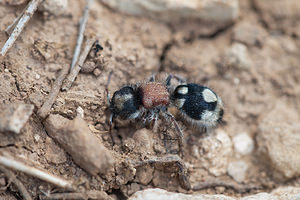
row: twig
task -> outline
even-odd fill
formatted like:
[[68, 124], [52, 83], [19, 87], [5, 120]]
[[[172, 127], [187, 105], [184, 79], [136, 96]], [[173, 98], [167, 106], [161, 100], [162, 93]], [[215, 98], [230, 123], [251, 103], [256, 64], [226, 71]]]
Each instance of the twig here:
[[17, 179], [15, 175], [11, 170], [7, 169], [4, 167], [0, 166], [0, 171], [2, 171], [9, 180], [10, 181], [16, 186], [25, 200], [32, 200], [32, 199], [31, 195], [30, 195], [21, 181]]
[[74, 187], [72, 183], [66, 180], [62, 179], [61, 178], [39, 169], [26, 165], [18, 161], [16, 161], [10, 158], [5, 157], [1, 155], [0, 156], [0, 165], [2, 165], [8, 168], [22, 172], [45, 181], [53, 184], [59, 187], [68, 189], [73, 190], [74, 190]]
[[39, 109], [38, 114], [42, 119], [45, 119], [49, 113], [52, 106], [56, 99], [57, 95], [58, 95], [63, 82], [63, 81], [67, 75], [69, 70], [69, 66], [67, 65], [65, 65], [61, 71], [59, 75], [53, 84], [52, 88], [48, 96], [48, 99], [44, 102], [43, 106]]
[[130, 162], [132, 163], [134, 167], [139, 167], [148, 164], [170, 164], [175, 163], [178, 168], [179, 182], [182, 188], [186, 189], [187, 190], [191, 189], [191, 186], [188, 178], [187, 171], [186, 167], [184, 163], [180, 157], [176, 155], [166, 155], [168, 156], [159, 157], [155, 157], [147, 160], [141, 161], [134, 161]]
[[84, 33], [87, 21], [89, 14], [89, 10], [90, 4], [91, 4], [93, 0], [86, 0], [86, 6], [84, 10], [84, 13], [81, 19], [80, 20], [79, 32], [76, 45], [75, 48], [71, 65], [70, 70], [71, 71], [72, 71], [74, 67], [77, 62], [80, 52], [81, 47], [83, 40]]
[[86, 42], [85, 47], [79, 58], [79, 59], [75, 66], [68, 75], [64, 81], [62, 88], [63, 91], [67, 91], [69, 89], [76, 78], [78, 74], [81, 69], [81, 68], [93, 45], [96, 41], [96, 39], [94, 38], [88, 38]]
[[9, 37], [13, 31], [13, 30], [20, 19], [23, 15], [26, 9], [26, 7], [19, 15], [17, 18], [16, 17], [12, 24], [9, 25], [5, 30], [6, 33]]
[[53, 194], [49, 194], [45, 196], [40, 196], [40, 199], [43, 200], [58, 200], [63, 199], [65, 200], [65, 199], [82, 200], [87, 200], [88, 198], [89, 197], [85, 194], [81, 193], [57, 193]]
[[94, 191], [88, 191], [85, 193], [59, 193], [49, 194], [45, 194], [45, 196], [40, 196], [40, 199], [43, 200], [53, 200], [68, 199], [79, 200], [96, 199], [107, 199], [109, 198], [107, 194], [103, 191], [98, 191], [92, 190]]
[[3, 56], [5, 56], [6, 52], [10, 49], [28, 22], [33, 15], [36, 10], [38, 6], [41, 2], [43, 0], [32, 0], [28, 5], [24, 12], [22, 12], [22, 16], [18, 21], [14, 29], [10, 35], [8, 39], [4, 45], [0, 53], [0, 57]]
[[228, 189], [231, 189], [238, 193], [246, 193], [252, 190], [256, 190], [261, 189], [263, 188], [261, 186], [245, 185], [239, 184], [232, 182], [227, 182], [220, 180], [209, 180], [211, 181], [206, 181], [197, 185], [192, 188], [193, 191], [203, 190], [204, 189], [216, 187], [220, 187], [218, 186], [224, 187]]

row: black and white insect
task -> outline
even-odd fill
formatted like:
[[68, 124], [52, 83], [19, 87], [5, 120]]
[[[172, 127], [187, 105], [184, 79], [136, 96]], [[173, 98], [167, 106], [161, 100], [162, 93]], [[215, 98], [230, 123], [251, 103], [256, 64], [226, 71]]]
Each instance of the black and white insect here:
[[[215, 127], [222, 119], [224, 111], [221, 98], [213, 91], [207, 87], [192, 83], [187, 84], [180, 80], [181, 83], [175, 87], [171, 85], [171, 80], [173, 76], [169, 75], [164, 82], [156, 81], [154, 77], [153, 77], [148, 81], [131, 85], [125, 86], [114, 93], [110, 100], [108, 95], [109, 109], [111, 113], [110, 118], [110, 128], [112, 125], [114, 118], [119, 118], [125, 120], [141, 120], [145, 123], [153, 123], [155, 124], [160, 115], [169, 121], [172, 121], [179, 136], [180, 149], [183, 144], [183, 133], [178, 124], [175, 118], [168, 110], [169, 107], [176, 107], [185, 121], [196, 127]], [[175, 78], [179, 79], [176, 75]]]

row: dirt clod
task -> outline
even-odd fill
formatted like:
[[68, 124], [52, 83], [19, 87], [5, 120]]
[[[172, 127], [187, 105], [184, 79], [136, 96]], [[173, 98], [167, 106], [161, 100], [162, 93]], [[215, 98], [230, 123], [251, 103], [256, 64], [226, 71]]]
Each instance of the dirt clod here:
[[[299, 146], [300, 138], [300, 124], [299, 126], [300, 119], [299, 115], [292, 107], [288, 105], [283, 101], [279, 101], [271, 111], [265, 114], [265, 116], [261, 119], [259, 128], [261, 128], [256, 138], [259, 148], [261, 155], [266, 157], [262, 157], [262, 159], [266, 159], [266, 164], [271, 165], [272, 169], [273, 167], [277, 173], [274, 173], [275, 178], [282, 180], [300, 175], [300, 170], [298, 166], [300, 165], [300, 154], [295, 152], [300, 152]], [[268, 163], [269, 160], [272, 163]]]
[[218, 131], [215, 135], [208, 136], [208, 137], [203, 139], [199, 144], [200, 148], [200, 154], [198, 159], [199, 159], [203, 162], [203, 166], [209, 170], [209, 172], [216, 176], [219, 176], [225, 173], [227, 169], [228, 161], [232, 155], [233, 151], [232, 148], [232, 144], [231, 140], [226, 132], [222, 131]]
[[9, 104], [3, 105], [5, 104], [0, 105], [1, 112], [0, 115], [0, 131], [5, 131], [12, 132], [16, 134], [19, 134], [21, 130], [28, 120], [32, 113], [34, 108], [34, 106], [30, 104], [18, 103], [11, 103], [13, 104]]
[[146, 165], [142, 167], [138, 167], [137, 170], [136, 174], [137, 182], [141, 183], [141, 184], [145, 185], [150, 184], [148, 183], [152, 180], [153, 176], [154, 168], [149, 166], [150, 165]]

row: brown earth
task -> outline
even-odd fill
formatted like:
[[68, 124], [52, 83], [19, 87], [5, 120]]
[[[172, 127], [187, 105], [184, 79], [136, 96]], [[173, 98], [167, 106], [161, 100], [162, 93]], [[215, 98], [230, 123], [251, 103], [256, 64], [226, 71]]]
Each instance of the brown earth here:
[[[112, 158], [115, 162], [115, 167], [105, 174], [91, 175], [75, 163], [70, 154], [48, 135], [44, 126], [36, 113], [46, 99], [59, 72], [64, 65], [70, 65], [78, 31], [77, 26], [85, 4], [83, 0], [70, 3], [65, 13], [58, 17], [46, 15], [40, 12], [36, 13], [6, 56], [0, 60], [0, 103], [24, 102], [33, 104], [35, 108], [34, 112], [19, 135], [5, 132], [0, 133], [0, 150], [29, 160], [34, 164], [58, 176], [73, 180], [87, 190], [103, 190], [113, 199], [123, 199], [142, 189], [156, 187], [187, 193], [192, 193], [196, 191], [183, 189], [176, 164], [146, 165], [135, 167], [132, 163], [171, 153], [178, 154], [176, 135], [171, 123], [161, 120], [159, 128], [156, 132], [147, 129], [135, 128], [135, 123], [118, 121], [111, 132], [116, 144], [112, 146], [109, 132], [105, 86], [110, 72], [113, 71], [109, 88], [111, 93], [126, 84], [144, 80], [150, 77], [152, 73], [166, 74], [170, 73], [177, 74], [191, 81], [211, 87], [221, 96], [225, 105], [225, 123], [212, 133], [223, 131], [231, 138], [240, 132], [247, 132], [254, 140], [258, 131], [261, 117], [272, 109], [279, 100], [285, 102], [299, 114], [300, 86], [299, 26], [292, 27], [294, 16], [284, 15], [280, 26], [275, 24], [276, 12], [267, 13], [273, 4], [259, 5], [261, 1], [249, 0], [240, 2], [240, 17], [234, 24], [226, 28], [210, 34], [198, 36], [188, 33], [184, 35], [178, 34], [165, 24], [145, 18], [124, 15], [111, 10], [96, 1], [91, 9], [86, 31], [96, 35], [104, 49], [101, 53], [101, 62], [89, 57], [85, 64], [91, 68], [80, 74], [68, 92], [60, 92], [51, 110], [51, 114], [58, 114], [69, 119], [75, 119], [78, 107], [84, 110], [84, 118], [93, 134], [111, 151]], [[186, 164], [191, 185], [217, 178], [224, 181], [233, 182], [232, 178], [223, 171], [212, 173], [209, 169], [209, 148], [205, 146], [207, 135], [203, 135], [179, 121], [180, 126], [184, 127], [186, 146], [183, 159]], [[242, 194], [224, 187], [210, 188], [199, 192], [210, 194], [224, 194], [237, 197], [271, 190], [283, 185], [300, 186], [300, 178], [289, 180], [279, 180], [273, 177], [272, 170], [262, 161], [255, 142], [254, 152], [241, 158], [248, 166], [247, 176], [242, 184], [262, 186], [261, 190], [253, 190]], [[44, 192], [57, 192], [61, 191], [52, 185], [18, 172], [17, 178], [25, 184], [26, 188], [35, 199]], [[7, 38], [4, 30], [18, 15], [25, 5], [13, 6], [0, 4], [0, 46], [2, 47]], [[12, 185], [3, 190], [7, 182], [0, 173], [0, 199], [22, 199], [16, 187]], [[240, 58], [227, 52], [235, 48], [244, 48], [248, 56]], [[237, 160], [239, 156], [231, 150], [228, 160]]]

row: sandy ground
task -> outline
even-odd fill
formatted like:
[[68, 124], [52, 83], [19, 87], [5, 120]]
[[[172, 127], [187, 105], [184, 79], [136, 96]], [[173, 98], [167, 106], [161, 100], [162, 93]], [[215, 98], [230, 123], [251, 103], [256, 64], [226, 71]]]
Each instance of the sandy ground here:
[[[115, 168], [105, 174], [92, 176], [74, 162], [71, 155], [48, 135], [43, 123], [36, 114], [49, 94], [52, 85], [63, 66], [70, 65], [77, 35], [77, 27], [84, 5], [84, 1], [72, 1], [64, 14], [58, 17], [46, 15], [40, 12], [36, 13], [5, 58], [0, 61], [0, 103], [24, 102], [33, 104], [36, 108], [19, 135], [11, 133], [1, 132], [0, 149], [30, 161], [35, 165], [63, 178], [75, 180], [81, 187], [91, 190], [103, 190], [112, 198], [124, 199], [140, 189], [157, 187], [187, 193], [224, 194], [237, 197], [264, 191], [269, 191], [282, 185], [300, 186], [300, 180], [296, 177], [287, 180], [274, 177], [272, 166], [265, 165], [264, 159], [258, 150], [256, 137], [262, 117], [271, 110], [279, 102], [283, 102], [299, 114], [300, 83], [299, 30], [287, 17], [279, 27], [265, 11], [259, 10], [255, 1], [240, 2], [240, 16], [236, 23], [226, 28], [213, 33], [199, 36], [188, 33], [179, 35], [170, 27], [165, 24], [145, 18], [137, 18], [115, 12], [95, 1], [91, 11], [87, 26], [87, 32], [95, 34], [104, 49], [101, 53], [101, 60], [91, 57], [85, 62], [93, 68], [85, 73], [80, 73], [69, 91], [60, 93], [51, 110], [51, 114], [58, 114], [70, 120], [75, 118], [77, 108], [81, 107], [84, 112], [84, 119], [92, 132], [106, 147], [116, 161]], [[108, 129], [107, 119], [108, 115], [105, 88], [108, 76], [112, 70], [112, 75], [108, 90], [112, 93], [125, 84], [146, 80], [153, 72], [163, 76], [169, 73], [175, 73], [190, 81], [211, 87], [222, 97], [225, 105], [224, 123], [211, 133], [204, 135], [178, 120], [180, 125], [184, 129], [186, 145], [183, 160], [187, 167], [191, 186], [213, 179], [235, 182], [227, 172], [227, 166], [230, 161], [242, 160], [248, 167], [246, 177], [241, 181], [245, 185], [262, 186], [260, 190], [251, 190], [242, 194], [225, 187], [215, 187], [199, 191], [185, 190], [179, 180], [178, 171], [174, 163], [134, 167], [130, 161], [138, 161], [168, 154], [178, 155], [178, 146], [173, 126], [168, 122], [161, 120], [159, 128], [156, 132], [138, 127], [132, 122], [117, 121], [112, 132], [116, 144], [112, 146]], [[254, 151], [246, 155], [238, 155], [230, 143], [227, 150], [217, 146], [210, 150], [216, 139], [207, 135], [222, 135], [229, 138], [229, 144], [234, 136], [245, 131], [254, 140]], [[0, 47], [7, 39], [4, 29], [19, 15], [25, 5], [11, 6], [0, 4]], [[26, 188], [35, 199], [44, 192], [62, 192], [50, 184], [17, 172], [17, 178], [26, 184]], [[4, 188], [8, 183], [4, 176], [0, 176], [0, 199], [22, 199], [14, 184]], [[225, 153], [219, 163], [215, 163], [213, 156], [221, 153]], [[242, 50], [246, 55], [230, 53], [236, 49]], [[227, 144], [228, 140], [223, 138], [222, 142]], [[175, 115], [177, 110], [171, 110]]]

